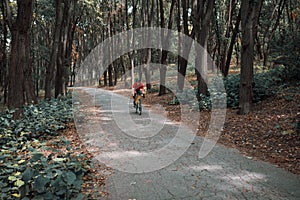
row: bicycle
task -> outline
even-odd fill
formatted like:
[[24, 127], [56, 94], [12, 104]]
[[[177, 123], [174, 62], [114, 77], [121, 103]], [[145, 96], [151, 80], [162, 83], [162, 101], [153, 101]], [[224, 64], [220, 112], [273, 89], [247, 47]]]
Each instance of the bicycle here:
[[135, 100], [133, 101], [135, 101], [135, 105], [136, 113], [139, 113], [140, 116], [142, 112], [142, 102], [141, 97], [142, 99], [143, 94], [136, 94]]

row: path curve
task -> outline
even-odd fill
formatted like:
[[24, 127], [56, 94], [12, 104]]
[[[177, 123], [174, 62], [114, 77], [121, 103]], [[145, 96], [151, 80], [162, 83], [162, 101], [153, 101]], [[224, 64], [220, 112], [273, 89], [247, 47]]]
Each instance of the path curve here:
[[[265, 162], [252, 160], [244, 156], [234, 149], [224, 147], [220, 145], [216, 145], [210, 153], [205, 158], [199, 159], [198, 153], [203, 142], [203, 138], [196, 136], [191, 143], [189, 147], [179, 159], [175, 160], [169, 165], [161, 169], [147, 173], [130, 173], [116, 170], [108, 177], [105, 188], [110, 195], [102, 199], [123, 200], [131, 199], [142, 200], [161, 200], [176, 199], [180, 200], [184, 199], [188, 200], [199, 199], [241, 199], [300, 199], [300, 177], [275, 166]], [[99, 121], [85, 121], [84, 119], [88, 114], [81, 110], [80, 113], [76, 113], [75, 121], [77, 130], [92, 152], [96, 147], [101, 154], [95, 154], [95, 159], [110, 161], [113, 156], [128, 159], [128, 157], [121, 156], [126, 152], [135, 152], [135, 154], [131, 154], [132, 159], [136, 159], [141, 153], [151, 151], [169, 144], [173, 137], [175, 132], [179, 129], [179, 125], [170, 121], [161, 115], [153, 114], [150, 116], [158, 120], [154, 123], [161, 122], [162, 127], [160, 133], [154, 136], [150, 134], [148, 139], [130, 136], [124, 131], [119, 128], [114, 116], [113, 112], [122, 112], [117, 107], [111, 108], [112, 95], [116, 95], [111, 92], [100, 89], [88, 88], [77, 88], [84, 91], [91, 98], [88, 104], [97, 106], [99, 116]], [[146, 109], [141, 116], [137, 115], [132, 111], [131, 116], [133, 121], [145, 126], [149, 123], [149, 117], [152, 112]], [[142, 165], [149, 166], [153, 166], [157, 164], [146, 158]], [[91, 131], [87, 131], [86, 126], [94, 126], [98, 128]], [[111, 154], [111, 150], [116, 148], [121, 149], [118, 153]], [[79, 97], [75, 101], [76, 105], [83, 105]], [[169, 156], [165, 154], [160, 156], [162, 160]], [[132, 164], [132, 168], [140, 167]], [[139, 157], [138, 161], [144, 157]]]

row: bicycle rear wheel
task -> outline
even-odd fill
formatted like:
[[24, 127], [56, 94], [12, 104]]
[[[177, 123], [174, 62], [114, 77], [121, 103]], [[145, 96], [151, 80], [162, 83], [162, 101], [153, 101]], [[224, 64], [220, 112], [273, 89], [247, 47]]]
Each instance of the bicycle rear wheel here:
[[139, 99], [138, 102], [139, 115], [143, 114], [142, 113], [142, 106], [141, 99]]

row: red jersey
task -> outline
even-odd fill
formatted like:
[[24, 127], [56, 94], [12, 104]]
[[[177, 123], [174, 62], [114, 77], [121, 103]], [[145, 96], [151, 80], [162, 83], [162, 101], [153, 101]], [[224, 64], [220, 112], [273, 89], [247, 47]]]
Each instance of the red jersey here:
[[140, 81], [139, 85], [137, 82], [135, 82], [132, 87], [133, 88], [136, 90], [143, 90], [144, 88], [143, 82], [142, 84]]

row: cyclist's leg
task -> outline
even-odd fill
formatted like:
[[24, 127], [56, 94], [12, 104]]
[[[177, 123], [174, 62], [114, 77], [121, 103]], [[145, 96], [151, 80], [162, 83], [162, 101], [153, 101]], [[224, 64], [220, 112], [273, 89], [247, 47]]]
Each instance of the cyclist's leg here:
[[136, 114], [138, 111], [139, 105], [138, 96], [136, 96], [135, 103]]

